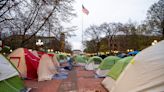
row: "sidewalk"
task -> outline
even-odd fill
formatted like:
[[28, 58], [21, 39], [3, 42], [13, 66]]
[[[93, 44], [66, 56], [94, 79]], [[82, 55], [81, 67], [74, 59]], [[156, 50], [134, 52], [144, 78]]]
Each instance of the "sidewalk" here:
[[36, 80], [25, 80], [25, 85], [28, 87], [34, 88], [30, 91], [33, 92], [107, 92], [103, 86], [102, 87], [101, 83], [103, 79], [101, 78], [95, 78], [94, 76], [94, 72], [92, 71], [87, 71], [83, 69], [85, 68], [81, 67], [74, 67], [73, 70], [69, 71], [69, 74], [67, 79], [61, 80], [55, 80], [55, 79], [48, 81], [39, 82]]

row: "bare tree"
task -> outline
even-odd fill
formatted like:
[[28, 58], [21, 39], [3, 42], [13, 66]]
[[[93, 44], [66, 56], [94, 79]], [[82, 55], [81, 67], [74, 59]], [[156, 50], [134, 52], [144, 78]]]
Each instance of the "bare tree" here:
[[149, 25], [154, 29], [152, 30], [158, 32], [162, 34], [162, 38], [164, 39], [164, 0], [159, 0], [158, 2], [153, 4], [149, 9], [147, 12], [147, 18]]
[[97, 54], [98, 54], [98, 53], [100, 49], [100, 45], [102, 32], [100, 29], [100, 27], [95, 25], [92, 25], [86, 29], [85, 33], [86, 37], [91, 39], [93, 44], [94, 44], [94, 48]]
[[11, 11], [4, 14], [3, 15], [3, 16], [12, 18], [13, 20], [8, 21], [4, 21], [4, 22], [0, 24], [0, 26], [4, 32], [5, 31], [7, 30], [7, 27], [10, 32], [15, 32], [15, 31], [21, 35], [22, 35], [21, 43], [20, 46], [24, 47], [32, 37], [35, 37], [36, 35], [40, 35], [44, 33], [56, 33], [53, 31], [57, 31], [60, 26], [62, 26], [62, 22], [69, 22], [75, 14], [73, 12], [73, 8], [72, 4], [74, 0], [14, 0], [14, 1], [19, 3], [20, 4], [16, 6], [10, 10]]
[[104, 23], [100, 25], [100, 29], [104, 32], [108, 41], [108, 48], [109, 52], [111, 52], [111, 48], [110, 45], [112, 42], [113, 37], [122, 29], [122, 24], [120, 23]]

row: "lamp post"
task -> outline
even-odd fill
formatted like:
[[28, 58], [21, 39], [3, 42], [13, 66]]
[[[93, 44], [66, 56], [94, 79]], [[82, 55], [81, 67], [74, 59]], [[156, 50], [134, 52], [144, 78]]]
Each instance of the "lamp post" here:
[[40, 40], [42, 39], [38, 39], [38, 42], [37, 40], [36, 44], [39, 48], [40, 51], [40, 45], [41, 47], [44, 43]]
[[157, 44], [157, 40], [155, 40], [150, 44], [154, 45]]

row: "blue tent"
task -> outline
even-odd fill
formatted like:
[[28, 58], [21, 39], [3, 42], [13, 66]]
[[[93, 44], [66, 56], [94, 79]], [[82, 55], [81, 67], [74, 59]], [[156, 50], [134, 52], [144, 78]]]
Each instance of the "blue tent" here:
[[135, 55], [139, 53], [140, 52], [136, 50], [136, 51], [129, 52], [128, 55]]

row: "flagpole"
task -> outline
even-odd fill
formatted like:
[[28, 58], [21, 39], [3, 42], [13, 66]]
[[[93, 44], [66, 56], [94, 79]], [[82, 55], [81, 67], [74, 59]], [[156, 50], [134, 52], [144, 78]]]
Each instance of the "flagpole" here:
[[82, 14], [82, 25], [81, 23], [82, 27], [82, 51], [83, 49], [83, 40], [84, 42], [83, 35], [83, 12]]

